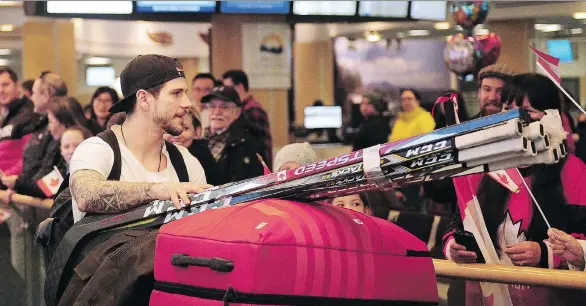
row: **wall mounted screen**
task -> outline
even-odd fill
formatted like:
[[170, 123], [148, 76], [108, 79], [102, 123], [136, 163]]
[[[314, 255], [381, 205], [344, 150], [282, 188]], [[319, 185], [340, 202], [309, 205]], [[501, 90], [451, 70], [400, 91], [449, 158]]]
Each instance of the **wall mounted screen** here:
[[357, 2], [355, 1], [294, 1], [293, 6], [293, 13], [297, 15], [311, 15], [316, 16], [320, 15], [327, 16], [353, 16], [356, 14]]
[[220, 12], [223, 13], [248, 14], [288, 14], [290, 11], [290, 1], [222, 1], [220, 5]]
[[132, 1], [47, 1], [47, 13], [52, 14], [119, 14], [123, 15], [127, 14], [131, 14], [133, 9], [132, 5]]
[[309, 106], [304, 108], [304, 127], [307, 129], [330, 128], [342, 128], [342, 106]]
[[216, 1], [137, 1], [136, 8], [137, 12], [142, 13], [211, 13], [215, 12], [216, 8]]
[[359, 1], [359, 16], [366, 17], [383, 17], [408, 18], [409, 1]]

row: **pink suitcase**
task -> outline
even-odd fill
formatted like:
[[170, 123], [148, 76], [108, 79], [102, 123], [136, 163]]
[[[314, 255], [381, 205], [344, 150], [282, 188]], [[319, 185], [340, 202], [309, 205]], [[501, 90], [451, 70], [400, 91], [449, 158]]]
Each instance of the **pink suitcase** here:
[[425, 243], [388, 221], [371, 217], [349, 210], [328, 205], [309, 204], [273, 199], [268, 199], [205, 212], [187, 217], [161, 227], [157, 238], [154, 270], [156, 282], [150, 301], [150, 306], [216, 305], [438, 305], [438, 296], [434, 267]]

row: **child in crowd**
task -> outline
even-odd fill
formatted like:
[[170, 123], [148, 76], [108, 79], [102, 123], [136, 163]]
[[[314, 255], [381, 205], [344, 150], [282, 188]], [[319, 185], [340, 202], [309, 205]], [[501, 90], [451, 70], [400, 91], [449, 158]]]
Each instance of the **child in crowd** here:
[[303, 143], [297, 143], [289, 144], [281, 148], [276, 154], [273, 166], [273, 172], [276, 172], [286, 170], [295, 169], [301, 166], [313, 163], [318, 161], [317, 155], [309, 143], [305, 142]]
[[60, 151], [64, 161], [67, 166], [67, 174], [69, 171], [69, 164], [74, 151], [81, 142], [90, 137], [91, 137], [91, 133], [87, 129], [78, 126], [74, 126], [66, 129], [62, 135], [60, 141]]
[[191, 154], [198, 159], [204, 170], [206, 175], [207, 182], [215, 186], [225, 184], [227, 180], [223, 177], [218, 168], [216, 162], [211, 153], [208, 146], [208, 139], [200, 139], [202, 130], [201, 123], [196, 113], [193, 112], [189, 115], [184, 117], [183, 128], [183, 132], [177, 136], [172, 136], [168, 134], [163, 135], [165, 139], [177, 145], [181, 145], [188, 149]]
[[362, 213], [369, 216], [372, 216], [372, 212], [368, 198], [363, 192], [359, 194], [355, 194], [341, 197], [333, 198], [332, 205], [349, 209]]

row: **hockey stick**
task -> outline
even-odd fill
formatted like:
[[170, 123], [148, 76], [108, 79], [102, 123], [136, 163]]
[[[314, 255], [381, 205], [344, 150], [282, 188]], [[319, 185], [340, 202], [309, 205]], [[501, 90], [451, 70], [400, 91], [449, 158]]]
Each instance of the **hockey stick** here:
[[[220, 200], [276, 184], [280, 182], [285, 182], [360, 162], [362, 158], [362, 151], [357, 151], [285, 172], [280, 172], [257, 178], [221, 186], [192, 197], [191, 206], [203, 204], [197, 212], [218, 207]], [[56, 250], [47, 270], [61, 272], [81, 240], [94, 232], [134, 223], [147, 218], [153, 218], [152, 214], [166, 213], [168, 209], [175, 209], [167, 204], [171, 202], [155, 201], [147, 205], [118, 215], [106, 215], [99, 218], [87, 217], [75, 224], [73, 228], [66, 233]], [[453, 126], [397, 142], [388, 143], [380, 147], [381, 156], [405, 151], [406, 158], [415, 157], [434, 150], [433, 144], [439, 141], [474, 132], [498, 125], [509, 120], [516, 119], [526, 122], [530, 120], [528, 115], [522, 108], [511, 111], [473, 120], [457, 126]], [[50, 292], [49, 305], [54, 304], [57, 294], [55, 288], [46, 288]], [[250, 198], [250, 194], [241, 198]], [[216, 201], [208, 205], [211, 201]]]

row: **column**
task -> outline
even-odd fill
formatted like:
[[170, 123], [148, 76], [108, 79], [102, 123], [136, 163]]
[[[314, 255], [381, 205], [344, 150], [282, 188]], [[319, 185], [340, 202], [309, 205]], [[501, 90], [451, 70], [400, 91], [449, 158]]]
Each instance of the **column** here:
[[77, 87], [77, 73], [75, 40], [73, 23], [68, 19], [49, 19], [31, 18], [25, 21], [23, 28], [23, 79], [34, 79], [38, 77], [42, 71], [49, 70], [59, 74], [65, 81], [68, 87], [69, 96], [75, 96]]

